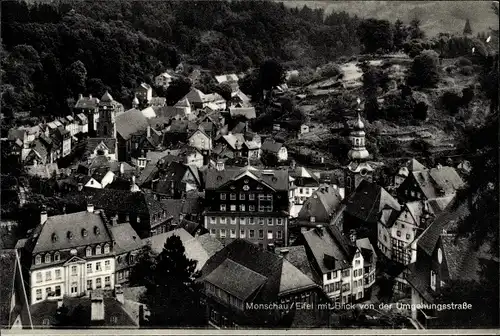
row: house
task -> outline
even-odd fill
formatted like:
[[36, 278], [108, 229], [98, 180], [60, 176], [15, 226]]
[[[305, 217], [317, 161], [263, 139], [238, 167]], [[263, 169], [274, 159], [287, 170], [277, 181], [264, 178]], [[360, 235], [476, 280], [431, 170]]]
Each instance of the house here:
[[28, 176], [36, 176], [41, 178], [48, 179], [58, 175], [59, 171], [57, 163], [50, 163], [46, 164], [34, 164], [30, 166], [26, 166], [24, 167]]
[[486, 262], [492, 262], [498, 265], [498, 258], [494, 258], [490, 253], [492, 245], [485, 243], [477, 249], [469, 237], [457, 237], [457, 223], [470, 213], [467, 202], [459, 203], [455, 199], [434, 221], [422, 234], [417, 244], [417, 261], [410, 265], [407, 280], [411, 287], [411, 308], [412, 319], [425, 328], [434, 327], [439, 320], [439, 311], [430, 306], [421, 306], [427, 304], [437, 303], [435, 298], [440, 289], [445, 288], [451, 281], [460, 280], [474, 280], [479, 281], [482, 265]]
[[315, 174], [307, 168], [303, 167], [295, 167], [289, 170], [289, 174], [291, 178], [290, 185], [290, 192], [289, 196], [291, 205], [290, 215], [293, 217], [297, 217], [305, 201], [318, 189], [320, 185], [319, 180]]
[[148, 125], [145, 133], [139, 133], [133, 137], [134, 147], [130, 155], [132, 165], [133, 165], [141, 169], [145, 168], [147, 164], [147, 152], [151, 151], [161, 147], [161, 143], [163, 139], [161, 132], [157, 131], [152, 127]]
[[103, 155], [107, 157], [111, 161], [118, 161], [117, 152], [117, 146], [116, 139], [112, 138], [88, 138], [87, 141], [86, 150], [85, 150], [87, 154], [89, 159], [93, 159], [98, 155]]
[[83, 113], [79, 113], [78, 115], [77, 113], [75, 118], [78, 124], [78, 131], [77, 133], [87, 134], [89, 131], [89, 124], [87, 116]]
[[376, 279], [376, 273], [377, 259], [378, 261], [376, 250], [367, 238], [366, 238], [356, 240], [356, 245], [360, 251], [363, 257], [364, 275], [363, 274], [364, 280], [365, 297], [370, 297], [372, 290], [374, 284]]
[[103, 213], [95, 212], [92, 204], [87, 204], [87, 211], [48, 217], [46, 211], [42, 210], [39, 224], [31, 233], [29, 237], [18, 244], [23, 265], [26, 272], [25, 278], [27, 285], [28, 296], [30, 304], [38, 303], [48, 298], [61, 298], [65, 296], [79, 296], [95, 289], [106, 288], [112, 289], [114, 285], [114, 271], [115, 265], [113, 253], [114, 247], [113, 240], [107, 225], [107, 219]]
[[212, 150], [212, 140], [211, 138], [205, 131], [202, 127], [200, 127], [191, 134], [188, 138], [188, 144], [203, 153], [207, 153]]
[[164, 97], [152, 97], [150, 101], [149, 102], [150, 107], [155, 108], [163, 107], [166, 106], [166, 98]]
[[418, 200], [428, 200], [452, 195], [456, 195], [456, 191], [464, 187], [465, 183], [455, 169], [456, 168], [437, 165], [437, 167], [426, 170], [414, 171], [409, 173], [408, 177], [401, 184], [397, 190], [398, 197], [403, 200], [407, 201]]
[[[90, 95], [88, 97], [84, 97], [81, 93], [79, 96], [73, 108], [74, 113], [77, 115], [81, 114], [86, 117], [88, 125], [87, 126], [88, 133], [92, 136], [95, 136], [97, 129], [97, 124], [99, 117], [99, 99]], [[78, 118], [81, 119], [81, 117]]]
[[123, 285], [128, 284], [131, 269], [136, 263], [138, 254], [145, 245], [145, 241], [143, 241], [129, 223], [124, 223], [118, 224], [118, 218], [115, 217], [110, 219], [112, 224], [110, 228], [111, 234], [115, 242], [115, 246], [114, 250], [115, 254], [115, 277], [116, 285]]
[[[211, 257], [202, 268], [201, 276], [198, 280], [203, 286], [205, 307], [209, 325], [215, 328], [263, 327], [268, 328], [281, 326], [286, 328], [291, 322], [289, 318], [295, 314], [294, 305], [301, 303], [308, 304], [312, 307], [317, 307], [318, 303], [326, 302], [324, 294], [316, 283], [286, 259], [274, 253], [260, 250], [252, 243], [244, 239], [236, 239]], [[272, 309], [259, 308], [261, 303], [271, 304], [276, 302], [276, 308]], [[313, 314], [321, 315], [321, 312], [313, 308]]]
[[198, 109], [202, 109], [209, 106], [211, 108], [215, 110], [222, 110], [226, 109], [226, 102], [219, 94], [215, 93], [209, 94], [205, 94], [196, 88], [192, 88], [190, 92], [183, 97], [182, 100], [187, 99], [192, 107], [190, 108]]
[[428, 170], [427, 168], [415, 159], [414, 158], [410, 160], [404, 165], [404, 166], [399, 169], [397, 174], [394, 178], [394, 188], [398, 188], [411, 173], [416, 172], [424, 171]]
[[117, 137], [118, 157], [119, 161], [125, 161], [127, 162], [131, 160], [130, 155], [135, 146], [133, 142], [133, 135], [145, 133], [149, 125], [147, 119], [141, 111], [136, 109], [131, 109], [116, 115], [116, 127]]
[[17, 329], [21, 328], [28, 329], [32, 329], [33, 325], [31, 316], [29, 300], [24, 285], [24, 275], [22, 271], [22, 267], [18, 253], [15, 249], [0, 249], [0, 266], [2, 271], [0, 273], [0, 329]]
[[162, 126], [160, 127], [165, 128], [174, 120], [187, 120], [187, 116], [186, 116], [184, 108], [175, 106], [164, 106], [162, 107], [153, 107], [157, 116], [157, 117], [148, 120], [151, 126], [156, 127]]
[[215, 76], [215, 78], [218, 84], [221, 84], [227, 82], [238, 82], [239, 79], [237, 75], [235, 74], [225, 74], [223, 75]]
[[[364, 256], [361, 248], [357, 246], [355, 236], [348, 240], [336, 226], [326, 226], [318, 225], [316, 228], [303, 232], [293, 245], [304, 245], [313, 266], [316, 272], [320, 277], [320, 282], [324, 291], [331, 300], [344, 304], [356, 302], [365, 298], [365, 273]], [[373, 274], [371, 268], [375, 268], [375, 264], [370, 260], [370, 267], [367, 273], [369, 281], [369, 276]], [[366, 283], [372, 285], [374, 281]], [[363, 245], [366, 241], [359, 244]], [[369, 249], [373, 252], [373, 248]]]
[[283, 143], [277, 141], [273, 139], [267, 138], [263, 143], [261, 149], [263, 153], [276, 157], [277, 161], [279, 162], [283, 162], [288, 160], [288, 153], [286, 148]]
[[256, 118], [256, 112], [254, 107], [230, 107], [229, 109], [229, 113], [232, 119], [236, 119], [251, 120]]
[[192, 190], [199, 190], [201, 186], [201, 181], [197, 166], [187, 165], [177, 162], [168, 162], [166, 163], [159, 163], [159, 172], [156, 181], [151, 181], [151, 188], [156, 195], [160, 198], [182, 198], [188, 192]]
[[387, 192], [383, 187], [367, 181], [363, 179], [354, 192], [349, 195], [344, 201], [345, 207], [342, 212], [342, 218], [336, 224], [343, 228], [343, 232], [349, 232], [354, 229], [357, 233], [358, 237], [363, 238], [368, 237], [374, 246], [378, 241], [377, 237], [378, 223], [379, 219], [383, 210], [392, 209], [398, 211], [402, 208], [395, 198]]
[[163, 87], [165, 89], [167, 89], [170, 84], [175, 77], [175, 76], [168, 73], [168, 72], [164, 72], [155, 77], [155, 85]]
[[152, 87], [148, 84], [144, 83], [140, 83], [142, 84], [135, 90], [135, 94], [136, 96], [142, 104], [148, 104], [152, 98]]
[[342, 198], [338, 190], [332, 186], [324, 185], [314, 192], [304, 203], [297, 217], [296, 224], [300, 227], [315, 227], [319, 224], [324, 226], [329, 225], [333, 217], [341, 206]]
[[229, 103], [229, 107], [242, 108], [247, 107], [251, 107], [251, 99], [240, 90], [238, 89], [237, 91], [233, 91], [231, 94], [231, 100]]
[[310, 129], [310, 127], [308, 125], [304, 124], [303, 123], [300, 127], [300, 134], [302, 135], [308, 133], [309, 133]]
[[151, 227], [151, 235], [159, 234], [170, 231], [177, 228], [183, 228], [193, 235], [197, 233], [203, 234], [208, 232], [200, 223], [202, 218], [202, 214], [204, 210], [203, 205], [203, 200], [199, 198], [191, 198], [187, 197], [182, 199], [173, 199], [169, 198], [160, 200], [162, 206], [166, 211], [166, 217], [168, 220]]
[[270, 248], [274, 246], [287, 246], [288, 228], [288, 172], [283, 170], [259, 170], [249, 166], [243, 168], [231, 167], [225, 168], [223, 162], [217, 162], [217, 168], [206, 170], [205, 185], [206, 212], [204, 220], [206, 228], [210, 230], [210, 234], [225, 242], [231, 241], [237, 238], [245, 238], [263, 248]]
[[184, 98], [180, 100], [173, 106], [182, 112], [186, 117], [191, 114], [192, 110], [191, 105], [188, 99], [186, 98]]
[[83, 297], [65, 297], [59, 300], [46, 300], [35, 304], [31, 307], [31, 311], [33, 318], [33, 324], [38, 328], [54, 328], [57, 322], [56, 318], [58, 308], [62, 306], [67, 307], [70, 321], [74, 321], [79, 324], [81, 328], [87, 327], [112, 328], [138, 328], [140, 323], [139, 319], [134, 319], [129, 307], [125, 303], [123, 297], [123, 293], [117, 292], [112, 297], [106, 296], [101, 293], [91, 291], [90, 295]]

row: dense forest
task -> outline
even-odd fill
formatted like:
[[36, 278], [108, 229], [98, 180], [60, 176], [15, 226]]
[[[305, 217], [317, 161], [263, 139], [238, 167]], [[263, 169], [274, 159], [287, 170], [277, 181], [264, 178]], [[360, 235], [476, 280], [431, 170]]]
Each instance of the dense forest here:
[[216, 73], [242, 71], [259, 66], [265, 59], [273, 58], [287, 66], [315, 66], [342, 55], [352, 55], [358, 51], [357, 27], [360, 20], [345, 13], [333, 13], [325, 17], [323, 10], [299, 9], [290, 9], [281, 4], [269, 1], [196, 2], [174, 1], [135, 1], [115, 0], [111, 1], [63, 1], [29, 4], [23, 1], [2, 1], [2, 101], [3, 113], [7, 117], [18, 111], [30, 111], [36, 115], [60, 115], [68, 113], [67, 98], [83, 93], [101, 94], [108, 88], [116, 99], [128, 103], [133, 96], [133, 89], [143, 81], [151, 83], [155, 75], [180, 63], [197, 65]]

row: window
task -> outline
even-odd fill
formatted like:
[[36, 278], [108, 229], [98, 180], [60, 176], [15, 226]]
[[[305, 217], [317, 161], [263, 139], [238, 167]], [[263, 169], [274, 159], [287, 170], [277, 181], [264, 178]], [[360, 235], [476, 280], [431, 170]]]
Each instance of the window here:
[[255, 218], [251, 217], [249, 219], [249, 223], [250, 225], [254, 225], [255, 223]]
[[37, 265], [41, 264], [41, 259], [42, 259], [40, 255], [37, 255], [35, 259], [35, 264]]
[[327, 280], [331, 280], [332, 278], [332, 273], [330, 272], [328, 273], [327, 274]]
[[104, 248], [104, 252], [105, 254], [110, 252], [110, 248], [109, 244], [105, 244]]
[[72, 282], [71, 287], [71, 292], [72, 294], [77, 293], [78, 293], [78, 283], [76, 282]]
[[435, 273], [432, 269], [431, 272], [431, 281], [430, 285], [432, 289], [432, 290], [436, 290], [436, 271]]
[[401, 231], [397, 230], [397, 236], [400, 237], [401, 237]]
[[267, 239], [273, 239], [273, 231], [272, 230], [268, 230], [267, 237]]
[[348, 268], [347, 270], [343, 270], [342, 272], [342, 276], [345, 277], [351, 276], [350, 275], [350, 271]]
[[302, 195], [303, 191], [303, 188], [300, 188], [299, 190], [299, 194], [300, 192]]
[[350, 284], [348, 283], [342, 285], [342, 290], [343, 292], [351, 290], [350, 289]]
[[249, 210], [250, 212], [254, 212], [255, 210], [255, 205], [249, 205]]
[[111, 269], [110, 260], [106, 260], [105, 263], [105, 270], [109, 270]]
[[249, 194], [248, 197], [249, 200], [255, 200], [255, 194]]
[[96, 272], [102, 271], [101, 262], [96, 262]]
[[272, 226], [273, 224], [273, 218], [268, 218], [267, 221], [267, 225], [268, 225]]
[[263, 194], [259, 194], [258, 197], [259, 200], [264, 200], [265, 199], [265, 195]]
[[58, 262], [59, 260], [60, 262], [60, 254], [61, 253], [57, 252], [54, 254], [54, 261]]
[[231, 229], [230, 232], [230, 238], [236, 238], [236, 231], [235, 229]]
[[230, 205], [230, 211], [236, 211], [236, 205]]
[[265, 218], [261, 217], [259, 219], [259, 225], [264, 225], [264, 219]]
[[211, 217], [210, 219], [210, 223], [213, 224], [217, 223], [216, 222], [216, 218], [215, 217]]
[[96, 289], [100, 289], [102, 286], [102, 282], [101, 278], [97, 278], [96, 281]]
[[92, 269], [92, 264], [88, 263], [90, 264], [87, 264], [87, 274], [91, 274], [93, 270]]
[[45, 256], [45, 263], [49, 263], [51, 262], [51, 258], [50, 254], [47, 253]]
[[226, 205], [225, 204], [221, 204], [220, 207], [220, 211], [226, 211]]
[[92, 255], [92, 250], [90, 246], [86, 248], [86, 256], [88, 257]]
[[409, 240], [410, 240], [411, 235], [410, 234], [406, 234], [406, 239]]
[[230, 196], [230, 200], [236, 200], [236, 194], [235, 193], [231, 193]]
[[41, 272], [37, 272], [36, 275], [36, 282], [38, 283], [42, 282], [42, 274]]
[[106, 276], [105, 279], [105, 287], [110, 287], [111, 283], [110, 280], [110, 276]]
[[232, 225], [236, 225], [236, 217], [231, 217], [230, 220], [230, 224]]
[[245, 210], [246, 212], [246, 206], [244, 204], [240, 204], [240, 211], [244, 212]]
[[277, 239], [282, 239], [282, 231], [276, 231], [277, 237]]
[[57, 269], [56, 271], [55, 269], [55, 278], [56, 280], [61, 279], [61, 270]]
[[245, 200], [245, 194], [244, 193], [240, 193], [239, 196], [239, 200]]
[[281, 218], [277, 218], [277, 225], [283, 225], [283, 219]]
[[102, 254], [102, 247], [99, 245], [97, 245], [96, 248], [96, 255], [98, 255]]
[[36, 300], [41, 300], [42, 298], [42, 289], [37, 289], [36, 292]]
[[210, 229], [210, 235], [214, 237], [215, 237], [216, 233], [216, 229], [212, 229], [214, 228]]
[[255, 230], [249, 230], [249, 238], [254, 238], [255, 236]]
[[246, 219], [243, 217], [241, 217], [240, 220], [240, 225], [245, 225], [246, 223]]
[[51, 281], [52, 279], [52, 272], [50, 271], [46, 271], [45, 274], [45, 281]]
[[355, 263], [356, 266], [360, 265], [360, 260], [356, 260]]
[[313, 223], [315, 222], [315, 217], [313, 216], [310, 217], [310, 222]]
[[226, 224], [227, 220], [226, 217], [221, 217], [220, 220], [221, 225], [222, 224]]
[[245, 229], [241, 229], [240, 232], [240, 238], [245, 238], [246, 234], [245, 236]]
[[226, 229], [220, 229], [220, 236], [221, 238], [225, 238], [226, 236]]
[[77, 275], [77, 266], [72, 266], [71, 269], [71, 274], [73, 275]]
[[62, 286], [58, 285], [56, 286], [55, 287], [55, 296], [57, 297], [61, 296], [61, 287]]
[[260, 229], [259, 232], [259, 239], [263, 239], [264, 237], [264, 230]]
[[93, 281], [92, 279], [88, 279], [87, 282], [87, 290], [92, 290], [93, 288]]

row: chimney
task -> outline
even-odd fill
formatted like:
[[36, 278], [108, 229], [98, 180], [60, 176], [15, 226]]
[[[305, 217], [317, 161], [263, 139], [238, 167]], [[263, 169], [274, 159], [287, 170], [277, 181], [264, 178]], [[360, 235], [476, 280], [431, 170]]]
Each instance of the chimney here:
[[442, 165], [440, 164], [438, 164], [437, 167], [438, 170], [442, 168]]
[[124, 304], [124, 295], [123, 290], [121, 286], [122, 285], [116, 285], [115, 288], [114, 293], [115, 291], [115, 296], [116, 300], [120, 302], [122, 304]]
[[64, 300], [60, 299], [58, 300], [57, 301], [57, 308], [61, 308], [63, 305], [63, 301]]
[[78, 191], [82, 191], [83, 189], [83, 184], [82, 183], [78, 183]]
[[104, 319], [104, 304], [103, 295], [100, 293], [92, 292], [90, 297], [91, 301], [91, 321], [94, 322], [103, 321]]
[[223, 171], [224, 169], [224, 161], [222, 160], [218, 160], [216, 164], [216, 167], [217, 171]]
[[136, 179], [135, 180], [135, 175], [132, 175], [131, 179], [132, 185], [135, 185]]
[[47, 211], [44, 209], [43, 208], [40, 214], [40, 224], [44, 224], [47, 221], [48, 217]]
[[291, 161], [290, 165], [292, 169], [295, 169], [296, 165], [296, 164], [295, 160], [291, 160]]
[[87, 212], [92, 213], [94, 213], [94, 205], [92, 203], [88, 202], [87, 205]]
[[92, 99], [92, 94], [89, 94], [89, 99]]
[[124, 162], [120, 163], [120, 167], [119, 169], [120, 175], [124, 175], [124, 163], [122, 163]]
[[280, 252], [279, 253], [281, 257], [286, 258], [287, 254], [288, 256], [289, 250], [287, 249], [282, 249], [278, 251]]
[[118, 215], [116, 215], [111, 218], [111, 222], [112, 226], [116, 226], [118, 221]]
[[150, 138], [151, 136], [151, 126], [148, 125], [147, 128], [147, 138]]
[[356, 231], [355, 230], [351, 230], [349, 234], [349, 238], [352, 243], [355, 243], [357, 239]]

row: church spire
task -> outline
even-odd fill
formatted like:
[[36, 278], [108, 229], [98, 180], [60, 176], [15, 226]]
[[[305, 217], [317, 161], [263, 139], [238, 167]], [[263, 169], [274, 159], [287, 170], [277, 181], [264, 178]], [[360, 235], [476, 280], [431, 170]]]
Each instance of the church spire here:
[[463, 32], [464, 35], [472, 35], [472, 31], [469, 19], [467, 17], [465, 25]]
[[366, 149], [365, 145], [366, 145], [365, 133], [364, 128], [365, 127], [360, 114], [360, 107], [361, 101], [358, 97], [357, 101], [358, 103], [357, 118], [353, 126], [353, 128], [350, 134], [351, 145], [351, 149], [348, 154], [350, 160], [353, 161], [367, 160], [369, 156], [369, 153]]

